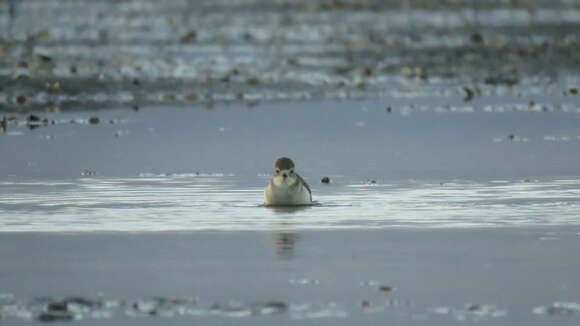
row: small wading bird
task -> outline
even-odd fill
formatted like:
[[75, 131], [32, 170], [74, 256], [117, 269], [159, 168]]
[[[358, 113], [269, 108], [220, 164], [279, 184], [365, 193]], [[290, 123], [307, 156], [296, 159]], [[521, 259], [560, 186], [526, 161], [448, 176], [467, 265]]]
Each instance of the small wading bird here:
[[311, 191], [307, 183], [295, 172], [294, 168], [295, 166], [293, 161], [286, 157], [281, 157], [275, 163], [275, 173], [269, 182], [264, 193], [264, 204], [268, 206], [285, 206], [308, 205], [312, 205], [312, 198]]

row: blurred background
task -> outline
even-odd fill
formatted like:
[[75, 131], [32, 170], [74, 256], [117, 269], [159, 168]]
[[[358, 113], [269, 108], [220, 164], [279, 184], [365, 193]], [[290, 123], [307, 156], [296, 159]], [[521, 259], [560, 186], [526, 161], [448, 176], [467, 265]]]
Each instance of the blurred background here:
[[162, 103], [179, 106], [202, 106], [210, 109], [219, 104], [238, 103], [254, 106], [264, 102], [336, 99], [363, 99], [396, 96], [435, 95], [464, 97], [467, 102], [481, 95], [575, 95], [580, 81], [577, 73], [580, 63], [580, 0], [495, 0], [395, 1], [357, 0], [277, 1], [255, 0], [199, 1], [179, 0], [166, 1], [144, 0], [1, 0], [0, 8], [0, 110], [14, 112], [100, 109], [107, 107], [128, 107], [136, 109], [142, 106]]

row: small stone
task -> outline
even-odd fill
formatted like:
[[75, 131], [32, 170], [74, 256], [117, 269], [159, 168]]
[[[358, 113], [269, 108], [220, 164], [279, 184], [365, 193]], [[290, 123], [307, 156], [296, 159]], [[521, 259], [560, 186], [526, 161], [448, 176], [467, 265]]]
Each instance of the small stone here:
[[248, 108], [252, 108], [258, 105], [259, 103], [259, 102], [255, 100], [250, 100], [252, 101], [248, 101], [246, 104]]
[[53, 59], [51, 57], [44, 55], [40, 55], [38, 56], [41, 61], [45, 63], [53, 62], [52, 61]]
[[67, 304], [62, 302], [52, 302], [47, 305], [47, 310], [49, 311], [66, 312], [68, 307], [67, 308]]
[[260, 82], [259, 78], [255, 76], [253, 76], [249, 77], [246, 81], [248, 84], [252, 85], [256, 85], [260, 83]]
[[96, 301], [88, 299], [81, 297], [68, 297], [63, 300], [64, 303], [69, 304], [74, 304], [86, 307], [98, 307], [102, 305], [101, 301]]
[[393, 289], [393, 287], [389, 285], [381, 285], [379, 288], [380, 291], [385, 292], [391, 292]]
[[298, 59], [294, 58], [288, 58], [287, 60], [287, 64], [290, 65], [297, 65], [299, 64]]
[[94, 125], [96, 125], [100, 123], [100, 119], [98, 117], [94, 116], [89, 118], [89, 124]]
[[389, 106], [388, 105], [385, 109], [385, 110], [387, 113], [391, 113], [392, 112], [392, 108]]
[[479, 44], [483, 43], [484, 40], [482, 35], [478, 32], [476, 32], [471, 35], [470, 39], [472, 43]]
[[270, 301], [272, 302], [268, 302], [263, 305], [263, 308], [267, 308], [272, 310], [272, 312], [279, 313], [286, 311], [288, 309], [288, 305], [286, 303], [278, 301]]
[[27, 97], [23, 95], [18, 95], [20, 96], [17, 96], [16, 100], [18, 104], [22, 105], [26, 104], [27, 100]]
[[32, 115], [32, 114], [28, 116], [27, 119], [30, 122], [37, 122], [41, 121], [41, 118], [35, 115]]
[[36, 317], [37, 320], [43, 322], [66, 322], [73, 321], [74, 319], [73, 315], [68, 313], [61, 314], [49, 313], [42, 313]]
[[503, 84], [508, 86], [512, 86], [518, 83], [519, 83], [519, 78], [516, 76], [489, 76], [491, 77], [487, 77], [484, 81], [484, 83], [490, 85], [494, 85]]
[[335, 73], [340, 75], [344, 75], [348, 74], [352, 71], [352, 67], [350, 66], [338, 66], [333, 68]]
[[254, 39], [253, 35], [248, 32], [245, 32], [243, 35], [243, 39], [246, 41], [253, 41]]
[[331, 180], [330, 179], [330, 178], [326, 176], [321, 179], [321, 183], [328, 184], [329, 184]]
[[179, 41], [183, 43], [193, 42], [197, 40], [197, 32], [195, 31], [191, 31], [187, 33], [180, 37]]
[[364, 66], [362, 70], [362, 74], [366, 76], [371, 76], [373, 73], [373, 71], [371, 67], [367, 66]]
[[578, 93], [578, 89], [576, 88], [570, 88], [569, 91], [570, 94], [577, 95]]
[[475, 92], [469, 88], [467, 87], [463, 87], [463, 91], [464, 90], [466, 94], [464, 98], [464, 102], [468, 102], [472, 100], [475, 96]]
[[362, 300], [360, 305], [361, 305], [362, 308], [366, 308], [370, 307], [370, 302], [367, 300]]

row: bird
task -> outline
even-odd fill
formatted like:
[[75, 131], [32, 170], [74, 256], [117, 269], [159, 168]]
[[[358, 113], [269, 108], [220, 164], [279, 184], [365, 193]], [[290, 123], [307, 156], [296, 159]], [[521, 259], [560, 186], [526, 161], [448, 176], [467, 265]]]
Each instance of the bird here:
[[295, 170], [295, 164], [289, 157], [282, 157], [277, 159], [274, 165], [275, 172], [271, 179], [268, 183], [264, 192], [264, 204], [267, 206], [289, 206], [312, 205], [312, 194], [309, 186]]

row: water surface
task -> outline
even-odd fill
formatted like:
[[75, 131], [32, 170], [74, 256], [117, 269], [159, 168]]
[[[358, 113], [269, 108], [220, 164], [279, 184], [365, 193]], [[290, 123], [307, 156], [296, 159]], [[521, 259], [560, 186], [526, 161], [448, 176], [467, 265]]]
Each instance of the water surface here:
[[3, 232], [26, 231], [137, 231], [248, 230], [359, 229], [404, 227], [429, 228], [503, 227], [508, 226], [528, 227], [558, 225], [580, 225], [580, 179], [575, 179], [472, 182], [468, 181], [433, 183], [413, 181], [390, 184], [364, 183], [352, 184], [345, 178], [337, 178], [331, 185], [317, 184], [313, 187], [315, 203], [312, 207], [266, 207], [262, 206], [263, 186], [267, 180], [266, 176], [255, 177], [252, 181], [235, 176], [213, 175], [144, 175], [131, 178], [80, 178], [75, 180], [55, 182], [44, 181], [0, 182], [3, 194], [0, 228]]
[[[57, 321], [80, 321], [84, 324], [188, 324], [290, 325], [298, 323], [340, 325], [390, 323], [401, 325], [449, 325], [480, 324], [572, 325], [578, 322], [580, 297], [577, 253], [580, 249], [580, 138], [578, 105], [569, 97], [484, 97], [466, 103], [462, 97], [423, 97], [409, 99], [397, 97], [361, 102], [319, 102], [207, 108], [151, 107], [138, 110], [104, 110], [55, 113], [13, 114], [0, 138], [3, 153], [0, 176], [0, 318], [14, 324]], [[297, 171], [312, 185], [315, 206], [278, 209], [262, 207], [262, 193], [276, 158], [287, 154], [297, 162]], [[329, 185], [319, 182], [326, 175], [333, 181]]]

